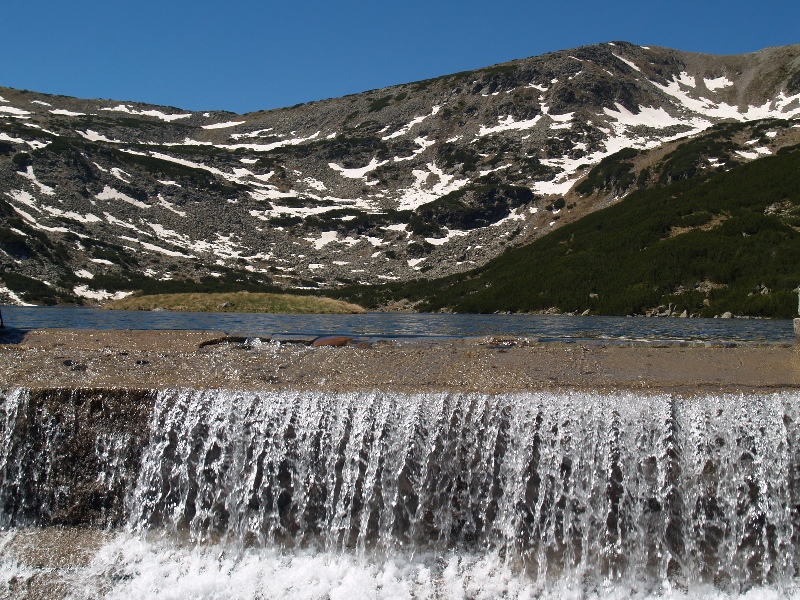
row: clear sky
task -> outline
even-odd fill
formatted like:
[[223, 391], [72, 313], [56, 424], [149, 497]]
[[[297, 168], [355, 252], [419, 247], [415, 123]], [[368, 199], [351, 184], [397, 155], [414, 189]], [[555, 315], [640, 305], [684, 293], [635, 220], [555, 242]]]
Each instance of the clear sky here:
[[0, 85], [71, 96], [147, 102], [195, 110], [225, 110], [243, 112], [280, 107], [404, 83], [582, 45], [615, 40], [719, 54], [745, 53], [770, 46], [800, 43], [800, 2], [796, 0], [673, 0], [669, 1], [591, 0], [542, 2], [537, 0], [327, 0], [225, 0], [127, 0], [7, 0], [0, 11]]

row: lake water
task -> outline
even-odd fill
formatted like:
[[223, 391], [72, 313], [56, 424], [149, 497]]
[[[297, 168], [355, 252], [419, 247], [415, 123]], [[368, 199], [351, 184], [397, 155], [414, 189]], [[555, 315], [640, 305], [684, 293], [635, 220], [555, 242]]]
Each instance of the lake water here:
[[287, 335], [310, 336], [335, 334], [371, 338], [421, 338], [425, 339], [478, 337], [490, 335], [523, 337], [546, 341], [670, 342], [769, 344], [792, 344], [796, 341], [791, 320], [729, 319], [696, 319], [586, 316], [436, 314], [422, 313], [371, 313], [355, 315], [293, 315], [279, 314], [116, 311], [78, 307], [31, 307], [3, 306], [2, 310], [6, 326], [23, 330], [42, 328], [119, 329], [165, 330], [176, 329], [203, 330], [221, 330], [230, 335], [255, 336]]

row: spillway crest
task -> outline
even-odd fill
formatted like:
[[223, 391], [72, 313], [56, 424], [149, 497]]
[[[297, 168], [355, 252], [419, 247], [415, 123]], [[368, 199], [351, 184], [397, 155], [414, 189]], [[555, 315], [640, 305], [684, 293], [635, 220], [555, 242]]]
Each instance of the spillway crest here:
[[87, 525], [119, 528], [140, 539], [169, 540], [184, 547], [216, 547], [238, 558], [266, 552], [360, 557], [375, 564], [397, 557], [487, 556], [541, 593], [558, 581], [584, 588], [620, 581], [652, 593], [705, 586], [736, 595], [764, 585], [777, 590], [795, 589], [800, 561], [800, 397], [796, 394], [706, 396], [686, 399], [665, 395], [567, 393], [481, 394], [436, 394], [194, 391], [14, 390], [2, 394], [0, 465], [0, 520], [7, 530], [24, 526]]

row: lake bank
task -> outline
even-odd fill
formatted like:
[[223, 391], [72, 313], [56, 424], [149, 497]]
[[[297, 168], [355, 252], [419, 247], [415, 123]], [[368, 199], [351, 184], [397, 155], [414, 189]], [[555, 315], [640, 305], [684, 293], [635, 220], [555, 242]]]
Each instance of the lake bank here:
[[51, 329], [29, 331], [12, 343], [0, 344], [0, 380], [4, 388], [174, 388], [251, 390], [318, 389], [327, 391], [392, 390], [401, 392], [440, 391], [498, 393], [531, 390], [569, 389], [607, 391], [632, 389], [658, 392], [707, 393], [800, 388], [800, 355], [794, 345], [704, 346], [685, 347], [678, 344], [611, 345], [600, 343], [540, 343], [512, 337], [407, 342], [381, 341], [338, 347], [309, 347], [310, 338], [285, 336], [283, 342], [229, 337], [218, 331], [131, 331]]

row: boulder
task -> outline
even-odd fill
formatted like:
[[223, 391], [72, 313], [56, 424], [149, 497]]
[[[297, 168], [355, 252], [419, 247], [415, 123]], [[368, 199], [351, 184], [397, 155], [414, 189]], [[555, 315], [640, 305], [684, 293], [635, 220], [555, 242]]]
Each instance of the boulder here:
[[324, 336], [316, 338], [311, 344], [313, 347], [328, 346], [333, 346], [337, 347], [346, 346], [353, 338], [346, 336]]

